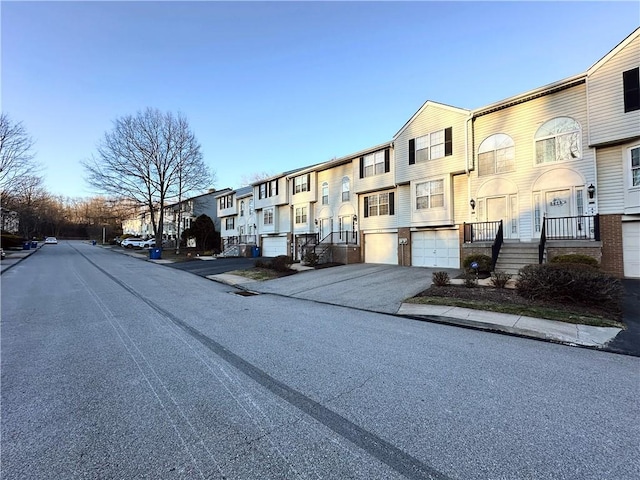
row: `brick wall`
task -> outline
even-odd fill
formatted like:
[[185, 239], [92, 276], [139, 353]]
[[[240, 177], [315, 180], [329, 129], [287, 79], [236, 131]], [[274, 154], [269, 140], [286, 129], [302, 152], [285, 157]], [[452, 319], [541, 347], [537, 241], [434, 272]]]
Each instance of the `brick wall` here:
[[617, 277], [623, 277], [624, 275], [621, 215], [617, 214], [600, 215], [600, 231], [602, 246], [602, 251], [601, 266], [602, 270]]

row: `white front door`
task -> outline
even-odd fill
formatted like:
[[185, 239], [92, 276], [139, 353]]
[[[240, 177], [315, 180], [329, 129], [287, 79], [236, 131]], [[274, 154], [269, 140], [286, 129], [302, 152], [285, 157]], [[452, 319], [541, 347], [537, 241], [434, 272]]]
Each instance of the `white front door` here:
[[545, 204], [543, 210], [545, 218], [552, 219], [558, 219], [547, 222], [547, 226], [548, 230], [545, 235], [555, 238], [572, 238], [573, 234], [573, 223], [568, 217], [572, 217], [572, 193], [571, 189], [558, 190], [548, 191], [544, 193]]
[[320, 220], [320, 233], [319, 231], [320, 240], [324, 239], [325, 237], [331, 233], [332, 228], [331, 223], [332, 225], [332, 222], [330, 218], [323, 218], [321, 219]]

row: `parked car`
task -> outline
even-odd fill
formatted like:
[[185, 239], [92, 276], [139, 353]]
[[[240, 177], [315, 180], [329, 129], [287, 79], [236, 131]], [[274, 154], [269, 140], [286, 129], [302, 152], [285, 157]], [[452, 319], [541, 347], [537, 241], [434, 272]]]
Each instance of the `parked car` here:
[[125, 248], [129, 248], [130, 249], [136, 247], [141, 248], [144, 241], [140, 238], [132, 237], [130, 237], [123, 240], [122, 241], [120, 245]]
[[[149, 239], [144, 241], [141, 246], [143, 247], [141, 248], [155, 248], [156, 245], [155, 238], [151, 238]], [[162, 244], [163, 247], [167, 245], [167, 241], [163, 239]]]
[[3, 248], [0, 248], [0, 258], [3, 259], [4, 259], [6, 255]]
[[58, 242], [56, 237], [52, 237], [46, 237], [45, 240], [45, 244], [57, 244]]

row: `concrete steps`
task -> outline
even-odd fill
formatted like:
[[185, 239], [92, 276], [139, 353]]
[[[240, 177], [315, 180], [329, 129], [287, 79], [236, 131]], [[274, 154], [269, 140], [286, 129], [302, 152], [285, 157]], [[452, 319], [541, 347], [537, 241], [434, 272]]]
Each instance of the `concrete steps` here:
[[523, 267], [530, 264], [538, 264], [539, 260], [538, 255], [538, 244], [514, 243], [503, 243], [495, 267], [495, 271], [499, 271], [509, 273], [513, 275], [517, 275], [518, 271]]

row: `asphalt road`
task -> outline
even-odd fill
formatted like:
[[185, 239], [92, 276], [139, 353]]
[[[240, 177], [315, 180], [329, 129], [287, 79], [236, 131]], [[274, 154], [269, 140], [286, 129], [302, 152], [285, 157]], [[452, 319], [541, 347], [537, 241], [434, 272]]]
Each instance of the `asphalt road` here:
[[1, 470], [3, 479], [80, 478], [205, 478], [254, 479], [258, 478], [383, 479], [627, 479], [640, 477], [639, 359], [429, 323], [268, 294], [240, 297], [233, 289], [192, 274], [76, 242], [62, 242], [54, 248], [43, 248], [1, 276]]

